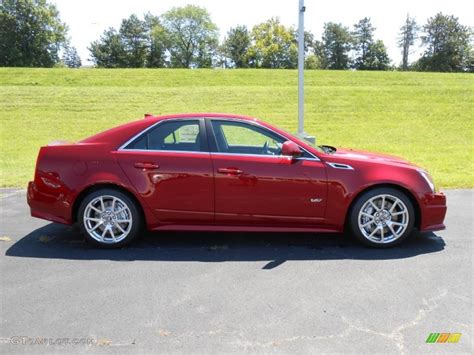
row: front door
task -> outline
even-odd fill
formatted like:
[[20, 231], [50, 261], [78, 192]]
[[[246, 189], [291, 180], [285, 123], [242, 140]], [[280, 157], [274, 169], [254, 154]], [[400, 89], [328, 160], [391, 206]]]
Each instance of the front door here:
[[212, 137], [211, 144], [214, 150], [211, 154], [214, 168], [215, 182], [215, 201], [216, 223], [227, 225], [243, 225], [307, 227], [321, 224], [324, 217], [327, 193], [327, 178], [324, 164], [317, 158], [306, 152], [302, 158], [298, 159], [280, 155], [281, 145], [287, 139], [259, 125], [234, 120], [214, 119], [207, 125]]

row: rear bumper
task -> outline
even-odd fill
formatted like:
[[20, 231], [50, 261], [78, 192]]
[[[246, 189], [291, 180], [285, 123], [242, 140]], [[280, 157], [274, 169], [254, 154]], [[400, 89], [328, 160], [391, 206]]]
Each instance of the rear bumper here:
[[436, 193], [432, 194], [425, 194], [422, 199], [421, 204], [421, 220], [420, 231], [422, 232], [443, 230], [447, 227], [444, 225], [444, 221], [446, 214], [447, 210], [446, 197], [443, 193]]
[[35, 182], [31, 181], [28, 183], [27, 196], [27, 202], [30, 208], [31, 216], [63, 224], [72, 224], [71, 215], [71, 209], [72, 207], [65, 194], [60, 191], [50, 193], [37, 190]]

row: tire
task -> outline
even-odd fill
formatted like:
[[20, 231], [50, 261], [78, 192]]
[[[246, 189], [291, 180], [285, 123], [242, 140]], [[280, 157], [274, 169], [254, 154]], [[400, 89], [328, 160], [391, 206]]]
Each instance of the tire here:
[[[376, 188], [362, 194], [356, 201], [351, 209], [349, 217], [349, 227], [352, 234], [358, 241], [368, 246], [378, 248], [385, 248], [392, 247], [401, 243], [409, 237], [412, 233], [415, 219], [414, 207], [411, 201], [405, 193], [393, 188]], [[380, 207], [384, 204], [383, 208]]]
[[106, 249], [119, 248], [123, 247], [129, 244], [138, 237], [142, 229], [143, 218], [138, 207], [134, 201], [124, 193], [113, 189], [101, 189], [91, 193], [84, 198], [80, 205], [77, 218], [79, 226], [87, 241], [93, 245]]

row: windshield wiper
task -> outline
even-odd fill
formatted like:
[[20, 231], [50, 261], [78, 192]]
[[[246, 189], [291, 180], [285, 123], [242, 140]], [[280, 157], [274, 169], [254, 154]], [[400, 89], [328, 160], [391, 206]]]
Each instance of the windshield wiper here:
[[335, 147], [324, 145], [320, 145], [322, 146], [318, 146], [326, 153], [329, 154], [333, 154], [335, 153], [337, 149]]

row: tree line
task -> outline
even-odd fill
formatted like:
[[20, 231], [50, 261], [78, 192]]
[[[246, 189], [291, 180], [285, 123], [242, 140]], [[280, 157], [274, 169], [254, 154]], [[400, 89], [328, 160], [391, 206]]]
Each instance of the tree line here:
[[[192, 5], [175, 7], [159, 16], [148, 13], [141, 17], [134, 14], [122, 21], [118, 29], [109, 28], [95, 41], [90, 44], [89, 49], [92, 60], [96, 67], [115, 68], [207, 68], [211, 67], [293, 69], [297, 67], [297, 32], [295, 28], [283, 25], [278, 18], [272, 18], [251, 28], [241, 25], [231, 28], [226, 34], [223, 40], [219, 42], [219, 31], [206, 8]], [[456, 17], [438, 13], [421, 26], [410, 15], [403, 21], [397, 43], [403, 56], [400, 66], [394, 66], [389, 58], [384, 42], [374, 36], [375, 28], [367, 16], [350, 27], [334, 22], [325, 22], [321, 38], [317, 38], [309, 30], [304, 33], [305, 55], [305, 65], [306, 69], [407, 70], [455, 72], [474, 72], [473, 31], [472, 27], [462, 25]], [[67, 26], [61, 20], [56, 7], [45, 0], [3, 0], [0, 4], [0, 66], [16, 66], [49, 67], [61, 65], [78, 68], [82, 63], [76, 49], [70, 45]], [[422, 50], [421, 56], [415, 60], [410, 60], [414, 49], [418, 44]]]

